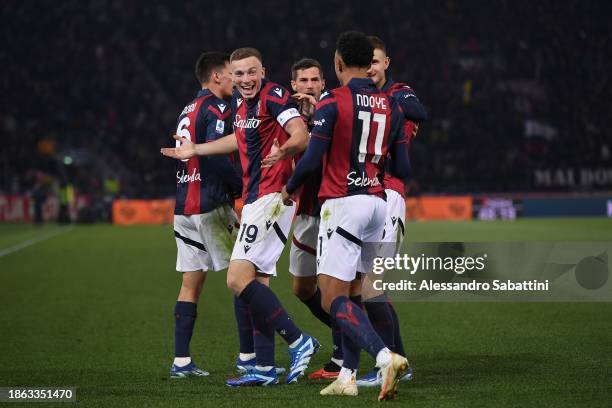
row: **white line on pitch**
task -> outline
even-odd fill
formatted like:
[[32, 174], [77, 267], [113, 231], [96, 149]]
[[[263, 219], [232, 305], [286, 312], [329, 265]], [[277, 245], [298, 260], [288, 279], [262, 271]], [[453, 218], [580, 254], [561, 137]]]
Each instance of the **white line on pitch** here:
[[24, 249], [37, 243], [54, 237], [69, 231], [73, 229], [73, 225], [68, 227], [62, 227], [59, 229], [49, 233], [33, 238], [24, 241], [15, 245], [0, 250], [0, 257], [16, 252], [22, 249]]

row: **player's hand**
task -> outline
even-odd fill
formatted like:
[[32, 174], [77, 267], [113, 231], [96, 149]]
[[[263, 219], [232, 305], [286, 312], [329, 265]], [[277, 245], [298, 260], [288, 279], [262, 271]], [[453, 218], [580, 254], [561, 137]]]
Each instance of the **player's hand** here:
[[275, 139], [273, 144], [268, 155], [262, 160], [263, 167], [270, 167], [280, 160], [283, 160], [286, 156], [286, 152], [279, 146], [278, 139]]
[[160, 153], [165, 156], [177, 159], [182, 160], [188, 159], [195, 156], [196, 152], [195, 145], [188, 139], [182, 136], [177, 135], [173, 135], [173, 138], [181, 143], [178, 147], [170, 148], [161, 148]]
[[293, 98], [300, 102], [307, 101], [312, 105], [316, 105], [318, 103], [317, 102], [314, 96], [312, 95], [301, 93], [296, 93], [292, 95]]
[[417, 123], [415, 123], [412, 130], [411, 135], [411, 139], [414, 138], [416, 138], [418, 132], [419, 126], [419, 124]]
[[304, 115], [309, 117], [313, 115], [317, 102], [314, 96], [312, 95], [301, 93], [296, 93], [291, 96], [298, 101], [300, 106], [300, 112]]
[[281, 189], [281, 194], [284, 205], [289, 206], [293, 205], [293, 202], [291, 198], [291, 195], [287, 192], [286, 187], [287, 186], [283, 186], [282, 191]]

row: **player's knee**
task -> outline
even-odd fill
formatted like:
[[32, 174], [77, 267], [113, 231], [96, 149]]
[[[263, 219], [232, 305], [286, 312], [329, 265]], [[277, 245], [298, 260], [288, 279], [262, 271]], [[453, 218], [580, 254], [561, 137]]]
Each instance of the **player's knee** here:
[[331, 306], [336, 296], [326, 296], [326, 295], [322, 293], [321, 302], [321, 306], [326, 313], [330, 314]]
[[199, 272], [187, 272], [183, 274], [183, 278], [178, 299], [180, 301], [197, 302], [199, 298], [206, 276], [206, 272], [197, 271]]
[[360, 296], [362, 293], [362, 281], [359, 276], [352, 282], [351, 283], [349, 294], [350, 297]]
[[238, 276], [232, 275], [228, 273], [227, 276], [227, 286], [235, 295], [239, 295], [242, 291], [244, 288]]
[[302, 301], [305, 301], [309, 299], [315, 294], [316, 290], [316, 280], [313, 282], [307, 281], [303, 279], [294, 279], [293, 284], [293, 291], [294, 295]]

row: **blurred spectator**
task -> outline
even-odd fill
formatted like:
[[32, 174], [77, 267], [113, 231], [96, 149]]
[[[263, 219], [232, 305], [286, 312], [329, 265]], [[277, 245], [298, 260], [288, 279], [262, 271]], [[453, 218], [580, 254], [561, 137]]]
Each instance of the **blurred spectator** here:
[[[275, 81], [288, 82], [291, 63], [304, 55], [322, 60], [330, 88], [336, 86], [332, 65], [334, 43], [338, 33], [347, 29], [358, 29], [384, 38], [394, 59], [392, 77], [411, 84], [431, 113], [412, 149], [414, 173], [423, 192], [527, 191], [533, 188], [533, 171], [539, 167], [610, 166], [610, 107], [612, 55], [608, 44], [612, 41], [603, 1], [551, 1], [439, 2], [391, 1], [375, 6], [365, 1], [316, 0], [286, 4], [264, 0], [248, 7], [241, 1], [216, 3], [195, 1], [170, 2], [159, 0], [98, 0], [55, 2], [47, 0], [35, 2], [14, 2], [0, 11], [0, 31], [7, 41], [0, 51], [3, 73], [0, 82], [3, 100], [0, 116], [2, 141], [0, 190], [19, 193], [33, 187], [25, 175], [32, 168], [70, 179], [78, 191], [104, 196], [105, 180], [118, 180], [119, 195], [149, 197], [173, 195], [174, 189], [174, 162], [160, 158], [159, 147], [170, 143], [181, 101], [188, 100], [198, 86], [191, 72], [195, 59], [203, 50], [227, 50], [248, 45], [261, 49], [268, 75]], [[81, 158], [64, 153], [80, 148]], [[66, 165], [66, 155], [75, 162]]]

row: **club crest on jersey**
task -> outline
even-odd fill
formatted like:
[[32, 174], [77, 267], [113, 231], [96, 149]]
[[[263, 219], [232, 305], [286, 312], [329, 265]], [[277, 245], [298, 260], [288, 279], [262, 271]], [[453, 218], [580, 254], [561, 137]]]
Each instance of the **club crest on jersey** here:
[[219, 109], [222, 112], [220, 113], [224, 113], [224, 109], [225, 110], [227, 106], [224, 104], [221, 104], [217, 105]]
[[249, 129], [253, 129], [257, 128], [260, 124], [261, 120], [254, 118], [249, 118], [243, 119], [240, 115], [236, 115], [234, 123], [233, 122], [234, 127], [238, 128]]
[[353, 185], [357, 187], [372, 187], [382, 185], [378, 177], [369, 178], [365, 172], [363, 172], [359, 176], [356, 171], [351, 171], [353, 172], [348, 173], [347, 178], [349, 186]]
[[197, 181], [201, 181], [201, 177], [199, 172], [196, 172], [196, 169], [194, 168], [191, 174], [185, 173], [185, 171], [179, 172], [177, 171], [176, 175], [178, 184], [185, 183], [187, 183]]
[[283, 94], [283, 93], [281, 88], [277, 87], [278, 88], [274, 88], [273, 90], [281, 99]]

